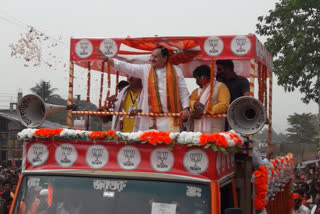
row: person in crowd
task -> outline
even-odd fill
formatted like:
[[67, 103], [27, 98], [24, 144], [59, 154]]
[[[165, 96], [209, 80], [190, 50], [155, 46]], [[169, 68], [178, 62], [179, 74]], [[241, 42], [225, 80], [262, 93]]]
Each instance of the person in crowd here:
[[152, 52], [150, 60], [150, 64], [131, 64], [115, 59], [106, 57], [100, 50], [97, 50], [98, 57], [111, 65], [111, 66], [125, 74], [141, 79], [143, 87], [141, 94], [141, 108], [143, 112], [147, 113], [151, 112], [156, 113], [180, 113], [181, 117], [141, 117], [139, 125], [139, 130], [157, 129], [163, 131], [178, 132], [183, 120], [190, 117], [189, 104], [189, 94], [182, 71], [176, 66], [171, 65], [168, 61], [170, 55], [168, 49], [158, 45]]
[[4, 214], [9, 214], [9, 213], [13, 200], [12, 198], [8, 198], [10, 199], [6, 200], [4, 208]]
[[312, 208], [311, 210], [311, 214], [320, 214], [320, 194], [319, 192], [316, 196], [315, 200], [315, 204]]
[[[218, 60], [216, 61], [217, 67], [217, 75], [216, 77], [217, 81], [223, 82], [228, 87], [230, 94], [230, 103], [231, 103], [236, 99], [242, 96], [249, 96], [250, 88], [249, 82], [246, 78], [236, 74], [234, 70], [234, 65], [232, 61], [233, 60]], [[231, 129], [231, 128], [226, 120], [225, 130], [227, 131]]]
[[5, 182], [4, 189], [4, 190], [2, 194], [1, 198], [7, 201], [11, 198], [12, 198], [11, 195], [11, 183], [7, 182], [6, 184]]
[[2, 182], [0, 182], [0, 199], [2, 195], [2, 194], [4, 190], [4, 187]]
[[133, 116], [137, 114], [135, 113], [141, 112], [139, 103], [140, 103], [140, 95], [142, 90], [142, 86], [141, 79], [129, 76], [128, 79], [129, 85], [126, 86], [118, 95], [114, 107], [115, 105], [115, 111], [118, 112], [130, 112], [130, 116], [123, 116], [115, 115], [113, 116], [111, 129], [117, 131], [128, 132], [137, 131], [137, 130], [139, 126], [138, 121], [139, 121], [139, 117], [135, 117]]
[[292, 195], [294, 204], [293, 208], [290, 213], [291, 214], [310, 214], [310, 209], [308, 208], [302, 204], [302, 199], [301, 195], [300, 195], [297, 193], [293, 193]]
[[129, 82], [124, 80], [122, 80], [117, 84], [118, 92], [121, 92], [122, 89], [129, 85]]
[[193, 76], [196, 80], [196, 82], [199, 87], [192, 92], [190, 98], [190, 106], [192, 113], [193, 123], [191, 123], [191, 130], [195, 132], [209, 133], [219, 132], [224, 131], [225, 127], [225, 118], [201, 117], [205, 114], [209, 114], [212, 115], [217, 114], [226, 113], [229, 106], [230, 100], [230, 94], [228, 89], [225, 84], [217, 81], [213, 81], [212, 102], [209, 103], [210, 92], [211, 90], [210, 79], [211, 73], [209, 65], [201, 65], [196, 68], [193, 72]]
[[218, 60], [216, 61], [217, 67], [217, 74], [216, 78], [217, 80], [226, 84], [230, 92], [231, 97], [230, 102], [231, 103], [236, 99], [239, 97], [244, 96], [249, 96], [250, 89], [249, 80], [244, 77], [236, 74], [234, 70], [234, 65], [232, 61], [233, 60]]
[[[114, 107], [116, 100], [117, 102], [117, 96], [115, 95], [113, 95], [109, 97], [107, 104], [106, 109], [105, 109], [102, 107], [96, 110], [99, 111], [103, 111], [105, 110], [109, 112], [114, 112], [115, 110], [115, 105]], [[100, 119], [102, 120], [103, 124], [103, 128], [106, 129], [111, 129], [111, 123], [108, 122], [112, 121], [112, 115], [108, 115], [110, 116], [101, 116]], [[122, 89], [129, 85], [129, 82], [125, 80], [121, 80], [123, 81], [118, 82], [117, 87], [118, 88], [118, 92], [120, 93]]]
[[48, 205], [48, 189], [42, 189], [39, 193], [39, 203], [37, 209], [38, 214], [43, 214], [47, 213]]

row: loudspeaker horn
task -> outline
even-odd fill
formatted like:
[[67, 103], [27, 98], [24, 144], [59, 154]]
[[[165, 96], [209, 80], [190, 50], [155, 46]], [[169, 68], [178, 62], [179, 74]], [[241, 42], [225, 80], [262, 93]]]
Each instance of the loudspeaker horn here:
[[45, 103], [41, 97], [37, 95], [33, 94], [28, 94], [21, 98], [17, 106], [17, 113], [18, 117], [23, 125], [29, 128], [35, 128], [41, 126], [41, 124], [45, 121], [46, 117], [50, 115], [67, 109], [67, 108], [68, 107], [64, 106], [49, 104]]
[[264, 107], [260, 101], [252, 97], [248, 96], [242, 96], [233, 101], [230, 105], [227, 114], [227, 119], [230, 127], [240, 134], [245, 135], [250, 135], [255, 133], [262, 129], [265, 124], [266, 116]]

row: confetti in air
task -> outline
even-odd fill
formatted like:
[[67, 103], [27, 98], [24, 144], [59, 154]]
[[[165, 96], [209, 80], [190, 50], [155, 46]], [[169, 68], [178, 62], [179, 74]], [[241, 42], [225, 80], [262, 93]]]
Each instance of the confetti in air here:
[[24, 60], [24, 66], [29, 67], [33, 66], [36, 67], [42, 65], [50, 68], [59, 65], [65, 67], [65, 59], [61, 58], [55, 54], [59, 41], [55, 41], [54, 39], [50, 39], [50, 37], [31, 26], [28, 26], [28, 33], [21, 34], [21, 38], [15, 43], [11, 43], [9, 46], [11, 49], [11, 57], [19, 58]]

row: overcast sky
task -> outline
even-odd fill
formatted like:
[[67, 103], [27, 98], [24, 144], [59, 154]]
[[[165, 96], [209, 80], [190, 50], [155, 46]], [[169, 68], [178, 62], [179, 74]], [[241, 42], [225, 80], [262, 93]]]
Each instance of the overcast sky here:
[[[124, 0], [106, 1], [92, 0], [88, 1], [78, 0], [57, 0], [53, 1], [35, 0], [22, 1], [12, 0], [1, 0], [0, 15], [0, 27], [1, 31], [0, 44], [0, 68], [0, 109], [9, 108], [8, 102], [16, 101], [16, 93], [21, 89], [24, 95], [30, 93], [29, 89], [42, 79], [51, 82], [52, 86], [58, 89], [57, 93], [67, 98], [68, 90], [67, 86], [68, 80], [69, 42], [71, 37], [102, 37], [106, 38], [119, 37], [142, 37], [158, 35], [163, 36], [195, 36], [218, 35], [239, 35], [255, 33], [256, 25], [258, 16], [267, 14], [269, 10], [274, 8], [276, 0], [199, 0], [195, 1], [187, 0], [164, 0], [160, 1], [146, 0]], [[318, 109], [315, 103], [307, 105], [302, 103], [301, 96], [298, 91], [291, 93], [285, 93], [283, 89], [276, 85], [276, 80], [274, 76], [273, 99], [273, 127], [278, 132], [283, 132], [287, 127], [287, 116], [296, 113], [317, 113]], [[16, 44], [23, 34], [27, 33], [26, 26], [32, 26], [51, 38], [43, 43], [44, 49], [41, 53], [41, 66], [33, 66], [30, 62], [10, 56], [11, 50], [9, 44]], [[80, 94], [84, 98], [86, 94], [86, 77], [83, 72], [79, 71], [75, 83], [75, 94]], [[93, 75], [92, 81], [100, 82], [98, 75]], [[194, 89], [194, 84], [189, 84], [189, 91]], [[265, 38], [257, 37], [264, 43]], [[98, 93], [99, 87], [93, 89]]]

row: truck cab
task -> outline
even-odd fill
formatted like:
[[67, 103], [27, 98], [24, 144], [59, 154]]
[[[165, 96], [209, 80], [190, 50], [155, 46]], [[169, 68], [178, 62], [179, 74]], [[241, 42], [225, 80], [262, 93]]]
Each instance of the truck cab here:
[[[36, 136], [24, 142], [23, 172], [19, 182], [18, 189], [11, 213], [16, 214], [33, 212], [40, 213], [136, 213], [180, 213], [205, 214], [220, 213], [222, 209], [234, 207], [234, 197], [232, 185], [232, 180], [234, 173], [234, 153], [230, 150], [238, 148], [243, 142], [241, 137], [234, 133], [221, 135], [231, 145], [223, 152], [218, 148], [216, 152], [208, 146], [206, 148], [200, 144], [183, 143], [173, 139], [171, 143], [167, 145], [162, 143], [154, 145], [148, 142], [138, 142], [139, 138], [125, 141], [119, 140], [120, 133], [114, 135], [118, 140], [96, 140], [88, 138], [70, 140], [70, 136], [89, 135], [87, 131], [68, 130], [69, 137], [62, 137], [61, 133], [53, 139]], [[182, 135], [186, 133], [176, 134], [176, 140]], [[236, 138], [232, 139], [231, 135]]]

